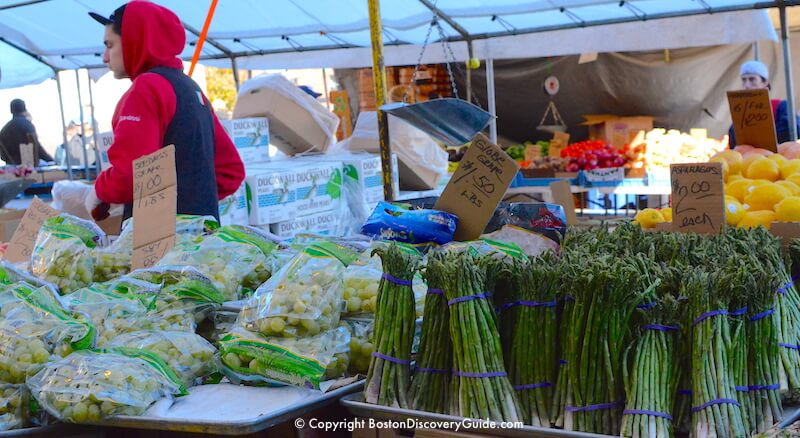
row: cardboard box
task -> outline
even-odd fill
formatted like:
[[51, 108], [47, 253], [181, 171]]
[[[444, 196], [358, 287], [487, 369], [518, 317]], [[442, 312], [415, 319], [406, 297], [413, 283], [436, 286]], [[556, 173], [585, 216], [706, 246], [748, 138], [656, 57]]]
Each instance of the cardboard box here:
[[342, 200], [343, 166], [341, 161], [330, 161], [332, 162], [303, 163], [293, 168], [297, 186], [296, 193], [296, 202], [297, 216], [304, 216], [327, 211], [335, 210], [340, 207]]
[[292, 238], [298, 234], [307, 233], [328, 236], [333, 236], [338, 235], [340, 216], [339, 212], [331, 211], [327, 211], [305, 216], [299, 216], [292, 220], [269, 225], [269, 231], [273, 234], [282, 239], [287, 239]]
[[222, 123], [228, 134], [232, 140], [243, 161], [249, 163], [261, 163], [270, 161], [269, 150], [270, 141], [269, 132], [269, 122], [267, 118], [259, 117], [257, 118], [248, 118], [228, 120]]
[[96, 222], [96, 223], [104, 232], [108, 236], [119, 236], [122, 226], [122, 215], [118, 215]]
[[334, 141], [339, 118], [324, 106], [280, 74], [274, 74], [256, 77], [242, 84], [233, 113], [234, 118], [265, 117], [269, 119], [269, 130], [271, 143], [289, 156], [310, 151], [324, 152]]
[[110, 147], [113, 143], [113, 134], [112, 130], [107, 132], [96, 134], [97, 143], [96, 147], [98, 151], [100, 158], [100, 164], [102, 169], [106, 169], [112, 166], [108, 157], [108, 151]]
[[13, 209], [0, 209], [0, 242], [9, 242], [11, 239], [25, 213], [25, 210]]
[[249, 223], [254, 226], [271, 224], [294, 219], [297, 214], [296, 191], [296, 172], [270, 168], [248, 168], [245, 183], [246, 200]]
[[248, 225], [248, 219], [247, 200], [245, 183], [244, 182], [237, 191], [219, 202], [219, 212], [220, 222], [222, 226], [233, 225]]
[[603, 140], [617, 148], [621, 148], [627, 144], [641, 131], [647, 132], [653, 129], [653, 117], [648, 116], [623, 117], [611, 115], [583, 115], [586, 121], [580, 124], [589, 127], [589, 139]]

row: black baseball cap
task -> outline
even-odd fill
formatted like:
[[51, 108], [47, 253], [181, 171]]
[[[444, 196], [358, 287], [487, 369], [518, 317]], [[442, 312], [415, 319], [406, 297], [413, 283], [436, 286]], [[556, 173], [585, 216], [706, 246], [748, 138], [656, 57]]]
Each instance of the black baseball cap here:
[[105, 17], [97, 13], [93, 12], [89, 12], [89, 15], [95, 20], [100, 23], [104, 25], [111, 25], [115, 33], [121, 36], [122, 28], [122, 21], [125, 8], [128, 4], [124, 4], [117, 8], [109, 17]]

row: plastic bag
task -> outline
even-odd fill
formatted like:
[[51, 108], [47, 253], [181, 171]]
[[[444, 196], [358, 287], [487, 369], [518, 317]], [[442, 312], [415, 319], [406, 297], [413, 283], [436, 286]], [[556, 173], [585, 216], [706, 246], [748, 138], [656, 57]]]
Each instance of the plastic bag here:
[[337, 327], [341, 311], [343, 282], [342, 278], [345, 266], [355, 259], [356, 253], [342, 246], [327, 242], [319, 242], [307, 247], [263, 285], [246, 301], [240, 313], [237, 323], [248, 330], [270, 336], [299, 337], [312, 336]]
[[160, 290], [148, 312], [148, 316], [153, 325], [153, 329], [187, 331], [196, 332], [197, 325], [205, 319], [224, 302], [224, 298], [209, 278], [193, 267], [161, 267], [138, 270], [131, 273], [129, 277], [160, 285]]
[[374, 319], [368, 318], [346, 318], [342, 320], [342, 324], [347, 327], [351, 334], [350, 341], [350, 358], [349, 371], [354, 374], [365, 374], [368, 372], [370, 363], [375, 347], [372, 340], [374, 325]]
[[233, 330], [239, 313], [238, 311], [222, 310], [214, 311], [211, 318], [213, 322], [213, 329], [211, 333], [210, 340], [216, 343]]
[[68, 180], [56, 181], [53, 185], [52, 192], [53, 201], [51, 205], [56, 210], [73, 215], [80, 218], [88, 220], [92, 219], [88, 211], [86, 210], [85, 201], [88, 194], [94, 188], [90, 185], [83, 182]]
[[[181, 215], [176, 215], [176, 244], [195, 239], [220, 227], [214, 216]], [[119, 236], [108, 248], [109, 251], [132, 256], [133, 246], [133, 230], [134, 218], [129, 218], [124, 222]]]
[[[485, 233], [493, 233], [507, 226], [524, 229], [542, 235], [559, 245], [567, 229], [565, 214], [562, 205], [543, 203], [501, 203], [486, 228]], [[512, 241], [523, 246], [523, 242]]]
[[0, 285], [12, 285], [19, 282], [25, 282], [36, 287], [48, 287], [56, 294], [58, 294], [58, 288], [53, 284], [33, 276], [28, 272], [18, 268], [9, 262], [4, 261], [0, 261]]
[[[350, 317], [362, 314], [374, 314], [376, 307], [379, 288], [383, 273], [382, 263], [380, 257], [372, 254], [373, 249], [386, 244], [383, 242], [375, 242], [355, 261], [348, 266], [343, 275], [343, 296], [344, 302], [342, 316]], [[421, 275], [416, 273], [412, 281], [412, 287], [415, 297], [416, 318], [421, 318], [424, 311], [424, 305], [427, 288]]]
[[[237, 327], [220, 341], [220, 352], [222, 356], [223, 371], [229, 379], [235, 383], [245, 382], [253, 384], [273, 386], [286, 384], [319, 389], [319, 385], [326, 373], [327, 368], [334, 360], [334, 356], [349, 346], [349, 332], [343, 327], [323, 332], [314, 336], [303, 338], [264, 337], [245, 330], [241, 327]], [[337, 362], [338, 370], [343, 362]], [[331, 370], [331, 374], [338, 372]]]
[[180, 378], [185, 387], [189, 387], [200, 383], [202, 378], [219, 370], [217, 351], [208, 341], [196, 334], [187, 332], [144, 330], [124, 334], [117, 337], [109, 343], [108, 347], [125, 347], [142, 349], [153, 352], [170, 365]]
[[130, 273], [132, 261], [132, 254], [128, 253], [120, 252], [113, 248], [108, 247], [102, 248], [95, 248], [91, 250], [91, 256], [94, 267], [93, 274], [93, 282], [103, 282], [111, 280]]
[[45, 221], [37, 237], [32, 255], [30, 268], [32, 273], [38, 277], [58, 286], [61, 293], [65, 294], [87, 286], [93, 282], [94, 266], [91, 252], [105, 236], [104, 232], [93, 222], [80, 219], [70, 215], [62, 214]]
[[115, 291], [113, 287], [101, 284], [98, 284], [82, 289], [63, 297], [66, 306], [78, 315], [82, 316], [92, 323], [97, 330], [97, 337], [96, 346], [101, 347], [106, 346], [109, 342], [120, 334], [146, 329], [150, 325], [147, 319], [147, 307], [144, 302], [136, 297]]
[[360, 232], [375, 239], [397, 241], [416, 245], [445, 244], [453, 240], [458, 220], [456, 216], [449, 213], [435, 210], [410, 210], [405, 207], [384, 202], [380, 202], [362, 227]]
[[97, 422], [109, 416], [120, 415], [138, 416], [142, 414], [150, 405], [164, 397], [183, 394], [185, 390], [171, 369], [155, 354], [142, 350], [116, 348], [118, 349], [81, 351], [48, 365], [27, 381], [31, 393], [46, 411], [61, 421], [76, 423]]
[[249, 294], [268, 279], [271, 273], [271, 267], [267, 260], [267, 255], [277, 247], [277, 243], [270, 240], [268, 236], [255, 229], [247, 227], [229, 227], [221, 227], [217, 232], [197, 242], [186, 242], [178, 244], [159, 261], [156, 266], [190, 266], [196, 268], [212, 280], [228, 302], [237, 300], [244, 294]]
[[24, 428], [28, 426], [29, 420], [30, 393], [25, 385], [17, 384], [0, 384], [0, 431], [5, 431]]

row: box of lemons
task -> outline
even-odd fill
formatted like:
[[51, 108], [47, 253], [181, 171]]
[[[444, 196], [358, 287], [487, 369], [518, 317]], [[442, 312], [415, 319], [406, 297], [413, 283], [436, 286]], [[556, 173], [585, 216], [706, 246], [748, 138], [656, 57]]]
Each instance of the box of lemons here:
[[248, 331], [237, 325], [230, 333], [222, 338], [219, 343], [224, 373], [231, 381], [259, 386], [277, 386], [292, 385], [319, 389], [319, 385], [327, 376], [338, 377], [346, 370], [349, 363], [350, 332], [342, 326], [313, 336], [297, 338], [268, 337]]
[[[752, 160], [746, 169], [745, 176], [752, 179], [762, 179], [770, 181], [775, 181], [779, 179], [781, 174], [780, 171], [779, 163], [774, 160], [762, 157], [757, 157]], [[748, 163], [746, 158], [744, 164]]]
[[169, 366], [155, 354], [142, 350], [117, 348], [112, 349], [78, 351], [64, 358], [49, 363], [35, 375], [27, 379], [27, 384], [38, 405], [60, 421], [74, 423], [96, 423], [107, 417], [117, 415], [139, 416], [151, 405], [164, 397], [184, 395], [185, 389]]
[[30, 394], [28, 389], [25, 385], [19, 384], [4, 384], [0, 383], [0, 431], [6, 431], [25, 428], [29, 426], [30, 400]]
[[332, 329], [338, 325], [343, 301], [343, 275], [346, 267], [358, 257], [358, 253], [350, 248], [331, 242], [319, 241], [304, 248], [286, 265], [277, 272], [250, 297], [245, 301], [237, 322], [248, 330], [268, 336], [300, 337], [313, 336]]
[[749, 211], [768, 210], [774, 210], [775, 205], [787, 197], [791, 196], [791, 192], [786, 188], [775, 183], [766, 183], [753, 187], [745, 197], [744, 201], [747, 206]]
[[737, 227], [744, 228], [755, 228], [759, 226], [762, 226], [767, 229], [771, 229], [771, 224], [775, 221], [776, 217], [775, 211], [767, 210], [758, 210], [756, 211], [748, 211], [737, 224]]
[[219, 370], [219, 360], [216, 348], [205, 339], [195, 333], [175, 331], [141, 330], [119, 335], [108, 344], [108, 348], [117, 347], [125, 347], [146, 350], [156, 354], [176, 372], [184, 386], [189, 387], [201, 383], [203, 378], [211, 375]]
[[649, 229], [654, 229], [658, 223], [666, 222], [666, 220], [662, 213], [655, 209], [651, 208], [645, 208], [637, 213], [633, 221], [635, 223], [639, 224], [642, 228]]

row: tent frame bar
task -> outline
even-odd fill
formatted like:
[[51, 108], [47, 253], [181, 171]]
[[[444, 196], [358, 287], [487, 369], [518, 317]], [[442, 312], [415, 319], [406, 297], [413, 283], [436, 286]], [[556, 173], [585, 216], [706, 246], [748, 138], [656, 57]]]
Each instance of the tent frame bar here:
[[782, 5], [779, 7], [781, 31], [781, 37], [785, 75], [786, 79], [787, 97], [787, 112], [789, 115], [789, 123], [790, 141], [796, 141], [798, 137], [797, 126], [795, 114], [794, 89], [791, 60], [791, 52], [789, 36], [789, 30], [787, 24], [786, 6]]
[[51, 69], [56, 73], [62, 69], [55, 66], [47, 61], [43, 59], [43, 57], [32, 52], [24, 48], [17, 44], [10, 41], [6, 38], [0, 36], [0, 42], [3, 42], [25, 54], [43, 64]]
[[31, 5], [46, 2], [51, 0], [29, 0], [27, 1], [23, 1], [18, 3], [2, 6], [0, 6], [0, 11], [12, 9], [19, 7]]

